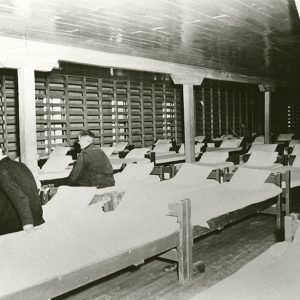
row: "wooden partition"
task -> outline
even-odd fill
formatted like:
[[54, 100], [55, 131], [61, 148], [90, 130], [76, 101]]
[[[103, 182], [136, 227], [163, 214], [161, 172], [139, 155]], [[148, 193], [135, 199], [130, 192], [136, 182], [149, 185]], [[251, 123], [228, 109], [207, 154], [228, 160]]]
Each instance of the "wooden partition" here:
[[[80, 131], [84, 128], [92, 130], [96, 135], [96, 144], [105, 145], [120, 141], [127, 141], [136, 147], [149, 146], [159, 138], [175, 138], [180, 144], [184, 137], [183, 112], [183, 91], [181, 85], [174, 85], [169, 75], [91, 67], [84, 65], [61, 63], [61, 70], [55, 70], [50, 73], [35, 72], [35, 93], [38, 152], [41, 157], [46, 156], [56, 144], [71, 145], [75, 142]], [[236, 83], [205, 79], [201, 86], [194, 86], [195, 102], [196, 135], [218, 136], [232, 131], [239, 133], [241, 122], [246, 123], [252, 132], [262, 133], [264, 125], [264, 105], [263, 96], [256, 85]], [[17, 72], [10, 70], [2, 69], [0, 73], [0, 98], [1, 102], [0, 119], [0, 142], [4, 142], [12, 157], [19, 155], [18, 130]], [[298, 128], [300, 107], [295, 100], [289, 107], [285, 104], [286, 110], [275, 108], [282, 113], [274, 117], [273, 111], [273, 127], [276, 128], [276, 124], [286, 124], [285, 118], [290, 115], [292, 128]], [[271, 106], [274, 109], [277, 102]], [[277, 122], [281, 117], [283, 121]]]
[[300, 92], [299, 90], [289, 90], [286, 88], [277, 88], [275, 93], [273, 95], [271, 105], [271, 116], [272, 132], [275, 136], [280, 133], [295, 133], [297, 138], [300, 138]]
[[252, 132], [261, 133], [263, 132], [264, 120], [264, 105], [263, 96], [256, 85], [238, 83], [210, 80], [205, 79], [200, 87], [196, 85], [195, 90], [196, 114], [196, 135], [202, 135], [216, 136], [228, 133], [236, 132], [238, 135], [240, 132], [240, 124], [245, 123]]
[[19, 146], [18, 137], [19, 133], [18, 124], [18, 101], [17, 82], [17, 78], [16, 71], [2, 69], [0, 72], [0, 143], [3, 143], [7, 154], [13, 158], [19, 156]]
[[76, 72], [72, 69], [47, 73], [36, 73], [36, 104], [38, 147], [38, 151], [41, 156], [47, 155], [53, 146], [57, 144], [72, 145], [76, 140], [80, 131], [84, 128], [92, 130], [96, 136], [96, 143], [103, 145], [121, 141], [125, 141], [137, 147], [143, 147], [150, 146], [157, 138], [173, 138], [177, 140], [182, 140], [182, 129], [178, 124], [182, 122], [182, 86], [175, 86], [167, 76], [163, 79], [157, 77], [162, 75], [149, 74], [145, 75], [136, 74], [132, 75], [128, 70], [127, 74], [122, 73], [111, 74], [108, 69], [91, 69], [87, 71], [79, 67]]

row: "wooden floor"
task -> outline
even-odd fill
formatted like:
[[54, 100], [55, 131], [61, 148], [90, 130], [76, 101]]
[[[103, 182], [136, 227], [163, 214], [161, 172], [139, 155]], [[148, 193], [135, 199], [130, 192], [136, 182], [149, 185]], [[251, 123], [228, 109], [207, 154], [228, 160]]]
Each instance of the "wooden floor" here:
[[188, 299], [196, 293], [203, 290], [231, 274], [275, 243], [275, 237], [274, 233], [275, 223], [275, 217], [268, 215], [259, 215], [244, 220], [225, 229], [219, 233], [211, 234], [203, 238], [196, 240], [194, 246], [194, 260], [199, 260], [201, 259], [205, 261], [206, 269], [204, 273], [196, 275], [192, 283], [184, 287], [178, 284], [176, 272], [172, 273], [165, 273], [162, 269], [168, 262], [155, 259], [150, 260], [138, 268], [132, 267], [100, 280], [89, 285], [67, 294], [59, 297], [58, 299], [74, 299], [78, 300], [89, 299], [105, 300], [126, 299], [158, 299], [181, 300]]

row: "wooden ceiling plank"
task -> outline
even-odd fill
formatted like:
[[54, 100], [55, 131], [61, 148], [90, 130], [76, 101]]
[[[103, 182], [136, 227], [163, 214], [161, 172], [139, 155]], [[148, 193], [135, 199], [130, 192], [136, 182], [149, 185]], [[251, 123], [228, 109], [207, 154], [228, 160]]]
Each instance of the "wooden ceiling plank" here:
[[2, 0], [0, 7], [1, 22], [0, 29], [2, 35], [66, 45], [124, 54], [128, 53], [135, 56], [140, 56], [182, 64], [187, 64], [216, 69], [222, 69], [232, 72], [250, 75], [290, 77], [300, 76], [300, 40], [298, 35], [299, 29], [299, 18], [289, 14], [290, 0], [209, 0], [153, 0], [149, 1], [131, 0], [118, 1], [114, 0], [102, 0], [101, 4], [91, 0], [66, 1], [52, 0], [41, 6], [39, 0], [19, 1]]

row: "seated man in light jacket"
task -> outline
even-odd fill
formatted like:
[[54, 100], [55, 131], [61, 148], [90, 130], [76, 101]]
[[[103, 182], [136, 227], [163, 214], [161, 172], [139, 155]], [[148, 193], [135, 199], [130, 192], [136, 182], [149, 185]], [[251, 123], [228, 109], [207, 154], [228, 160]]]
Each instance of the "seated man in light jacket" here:
[[3, 153], [1, 148], [0, 151], [0, 235], [20, 231], [23, 229], [30, 232], [34, 227], [44, 223], [43, 216], [43, 212], [39, 198], [37, 186], [34, 178], [31, 172], [25, 164], [18, 162], [16, 162], [7, 157]]
[[112, 186], [114, 186], [115, 182], [113, 176], [113, 169], [111, 164], [108, 158], [104, 152], [98, 146], [94, 145], [94, 135], [90, 130], [85, 130], [80, 133], [79, 138], [79, 143], [82, 150], [76, 162], [73, 167], [68, 179], [68, 185], [75, 186], [95, 186], [98, 188], [102, 188]]

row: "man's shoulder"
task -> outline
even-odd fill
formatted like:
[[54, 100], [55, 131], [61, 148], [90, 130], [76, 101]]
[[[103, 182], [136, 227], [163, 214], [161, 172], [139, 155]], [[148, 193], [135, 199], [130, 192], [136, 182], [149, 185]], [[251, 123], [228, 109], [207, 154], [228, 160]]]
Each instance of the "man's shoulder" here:
[[100, 147], [101, 146], [95, 145], [88, 147], [83, 150], [82, 153], [86, 153], [87, 154], [100, 156], [100, 155], [102, 156], [106, 156], [104, 152]]

